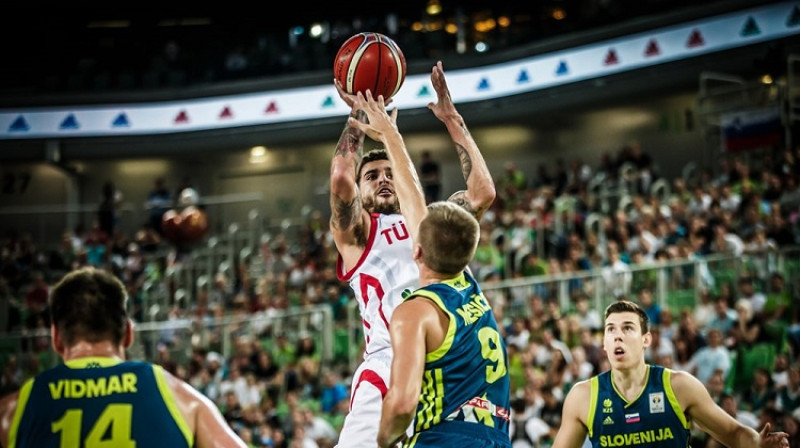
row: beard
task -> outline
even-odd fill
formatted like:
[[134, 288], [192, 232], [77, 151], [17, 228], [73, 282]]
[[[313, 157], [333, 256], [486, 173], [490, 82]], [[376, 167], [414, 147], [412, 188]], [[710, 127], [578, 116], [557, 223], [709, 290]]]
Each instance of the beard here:
[[363, 202], [364, 208], [372, 213], [387, 214], [400, 214], [400, 207], [395, 197], [392, 202], [387, 201], [383, 201], [379, 202], [375, 201], [374, 198], [369, 198]]

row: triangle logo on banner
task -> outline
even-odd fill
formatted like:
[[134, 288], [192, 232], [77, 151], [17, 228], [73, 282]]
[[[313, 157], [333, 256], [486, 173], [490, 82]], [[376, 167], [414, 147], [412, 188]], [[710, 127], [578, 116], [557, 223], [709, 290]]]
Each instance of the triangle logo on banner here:
[[520, 84], [529, 82], [530, 80], [527, 70], [522, 69], [524, 70], [521, 70], [517, 78], [517, 83]]
[[28, 131], [30, 128], [27, 122], [21, 114], [13, 121], [9, 127], [9, 131], [19, 132], [22, 131]]
[[[335, 104], [333, 100], [332, 96], [327, 96], [323, 102], [321, 106], [321, 107], [326, 108], [330, 107], [334, 107]], [[269, 110], [269, 109], [270, 108], [266, 109]]]
[[61, 129], [77, 129], [80, 127], [76, 118], [73, 114], [69, 114], [62, 122], [59, 127]]
[[645, 56], [647, 57], [651, 57], [658, 56], [660, 53], [660, 49], [655, 39], [651, 39], [648, 43], [648, 44], [645, 51]]
[[788, 27], [792, 27], [796, 26], [800, 24], [800, 9], [799, 7], [795, 5], [792, 9], [791, 13], [787, 20], [786, 24]]
[[181, 110], [175, 118], [174, 120], [174, 124], [185, 124], [189, 122], [189, 117], [185, 110]]
[[610, 48], [607, 53], [604, 59], [604, 65], [614, 65], [619, 63], [619, 59], [615, 49], [611, 48]]
[[757, 35], [761, 33], [760, 29], [757, 23], [751, 15], [747, 20], [739, 36], [745, 37], [750, 36]]
[[477, 89], [480, 90], [488, 90], [490, 89], [490, 85], [488, 79], [486, 78], [482, 78], [478, 85]]
[[124, 113], [120, 113], [112, 122], [112, 127], [129, 127], [130, 125], [127, 115]]
[[558, 76], [563, 76], [568, 74], [569, 73], [569, 69], [566, 62], [566, 61], [561, 60], [563, 61], [560, 61], [558, 67], [557, 65], [556, 74]]
[[699, 30], [695, 29], [690, 35], [686, 45], [689, 48], [693, 48], [703, 46], [705, 43], [702, 35]]
[[417, 94], [417, 97], [420, 97], [431, 96], [431, 93], [427, 85], [423, 85], [420, 89]]
[[225, 106], [221, 112], [218, 118], [221, 119], [228, 119], [233, 118], [233, 114], [232, 111], [229, 106]]
[[[265, 114], [276, 113], [278, 112], [278, 108], [276, 103], [273, 101], [268, 104], [268, 105], [264, 111]], [[333, 98], [329, 97], [330, 101], [331, 100]], [[325, 105], [322, 106], [325, 107]]]

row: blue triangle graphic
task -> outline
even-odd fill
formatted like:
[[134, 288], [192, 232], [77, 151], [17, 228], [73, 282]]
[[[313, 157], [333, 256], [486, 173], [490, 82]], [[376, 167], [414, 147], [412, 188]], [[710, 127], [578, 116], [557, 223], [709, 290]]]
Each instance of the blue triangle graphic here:
[[112, 128], [119, 127], [129, 127], [130, 125], [127, 115], [124, 113], [120, 113], [112, 122]]
[[566, 61], [562, 60], [559, 64], [556, 71], [556, 75], [559, 76], [568, 75], [569, 71]]
[[75, 114], [69, 114], [62, 122], [60, 126], [58, 127], [61, 129], [78, 129], [79, 125], [74, 115]]
[[431, 93], [427, 85], [423, 85], [422, 87], [417, 94], [417, 97], [431, 96]]
[[529, 82], [530, 80], [527, 70], [521, 70], [518, 76], [517, 81], [518, 84], [525, 83]]
[[488, 79], [486, 78], [482, 78], [478, 85], [478, 90], [486, 90], [490, 89], [490, 85]]
[[332, 107], [334, 106], [334, 102], [332, 96], [328, 96], [324, 101], [322, 104], [322, 106], [323, 108]]
[[760, 28], [754, 18], [752, 16], [749, 17], [740, 33], [741, 37], [751, 36], [761, 34]]
[[795, 5], [792, 10], [791, 14], [787, 20], [787, 25], [788, 27], [792, 27], [797, 26], [800, 22], [800, 9]]
[[9, 128], [9, 131], [16, 132], [24, 132], [29, 130], [30, 128], [28, 124], [22, 115], [20, 115], [13, 121]]

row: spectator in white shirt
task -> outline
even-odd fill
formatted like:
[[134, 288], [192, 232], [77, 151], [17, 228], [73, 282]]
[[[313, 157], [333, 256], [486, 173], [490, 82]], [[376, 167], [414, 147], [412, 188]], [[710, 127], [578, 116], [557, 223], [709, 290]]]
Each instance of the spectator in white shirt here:
[[708, 345], [701, 348], [693, 354], [687, 366], [687, 370], [699, 379], [702, 383], [707, 384], [713, 373], [719, 371], [722, 375], [723, 379], [726, 379], [731, 366], [731, 359], [729, 350], [722, 343], [722, 335], [718, 329], [710, 329], [706, 339]]

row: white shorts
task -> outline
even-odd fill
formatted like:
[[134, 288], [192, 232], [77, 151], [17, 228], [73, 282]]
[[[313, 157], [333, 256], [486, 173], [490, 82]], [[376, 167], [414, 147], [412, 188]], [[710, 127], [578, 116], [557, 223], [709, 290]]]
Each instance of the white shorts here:
[[354, 373], [351, 386], [350, 409], [345, 418], [336, 447], [341, 448], [360, 448], [377, 447], [377, 437], [379, 428], [383, 399], [388, 390], [391, 367], [391, 353], [388, 349], [367, 356]]

